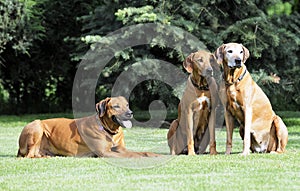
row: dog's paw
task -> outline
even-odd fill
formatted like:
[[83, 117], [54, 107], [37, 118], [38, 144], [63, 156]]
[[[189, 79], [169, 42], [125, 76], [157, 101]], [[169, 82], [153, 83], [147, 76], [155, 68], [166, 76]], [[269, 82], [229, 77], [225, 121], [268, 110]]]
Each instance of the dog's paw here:
[[231, 151], [232, 149], [228, 147], [226, 149], [225, 155], [230, 155], [231, 153]]
[[143, 153], [143, 156], [146, 157], [158, 157], [162, 156], [162, 155], [150, 152], [147, 152]]
[[188, 155], [192, 156], [196, 155], [194, 151], [190, 151], [189, 153], [188, 151]]
[[210, 155], [217, 155], [218, 153], [215, 148], [211, 149], [210, 150]]
[[247, 156], [250, 155], [250, 151], [249, 150], [248, 151], [244, 151], [240, 154], [243, 156]]

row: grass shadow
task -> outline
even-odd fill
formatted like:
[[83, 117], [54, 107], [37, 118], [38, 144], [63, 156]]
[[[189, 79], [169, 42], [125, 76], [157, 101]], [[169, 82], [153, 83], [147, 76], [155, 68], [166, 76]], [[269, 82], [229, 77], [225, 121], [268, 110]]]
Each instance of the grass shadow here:
[[17, 156], [15, 155], [11, 155], [7, 154], [1, 155], [0, 153], [0, 158], [17, 158]]

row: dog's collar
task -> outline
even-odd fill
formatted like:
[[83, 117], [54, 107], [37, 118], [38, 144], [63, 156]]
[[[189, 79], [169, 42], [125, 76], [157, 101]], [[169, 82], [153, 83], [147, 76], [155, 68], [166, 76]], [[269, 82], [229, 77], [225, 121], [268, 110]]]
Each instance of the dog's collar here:
[[111, 131], [107, 128], [102, 125], [100, 118], [97, 113], [96, 116], [95, 115], [97, 123], [99, 127], [99, 131], [104, 131], [111, 135], [115, 135], [119, 132], [117, 131], [118, 132], [113, 132]]
[[194, 81], [191, 77], [190, 79], [192, 83], [193, 85], [193, 86], [199, 90], [209, 90], [209, 88], [208, 84], [204, 85], [199, 85], [195, 82]]
[[229, 86], [237, 83], [241, 81], [245, 76], [247, 72], [247, 70], [246, 68], [241, 76], [239, 76], [239, 78], [235, 81], [230, 83], [225, 80], [224, 75], [223, 78], [224, 80], [226, 85]]

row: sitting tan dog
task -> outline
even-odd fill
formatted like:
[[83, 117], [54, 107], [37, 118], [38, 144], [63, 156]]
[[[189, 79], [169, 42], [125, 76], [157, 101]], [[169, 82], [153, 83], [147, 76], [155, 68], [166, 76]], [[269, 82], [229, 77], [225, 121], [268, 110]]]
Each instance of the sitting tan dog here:
[[21, 133], [19, 140], [19, 146], [18, 157], [26, 157], [33, 158], [37, 157], [58, 156], [94, 157], [115, 157], [119, 158], [124, 157], [149, 157], [158, 156], [157, 154], [146, 152], [136, 152], [128, 151], [125, 147], [124, 135], [121, 127], [130, 128], [132, 125], [130, 121], [132, 117], [132, 112], [129, 108], [127, 100], [123, 97], [114, 97], [112, 98], [107, 98], [96, 104], [96, 108], [97, 114], [91, 116], [78, 119], [71, 119], [59, 118], [43, 120], [36, 120], [26, 125]]
[[240, 122], [240, 134], [244, 142], [242, 155], [248, 155], [251, 149], [252, 152], [275, 152], [280, 153], [284, 152], [288, 141], [288, 132], [286, 127], [281, 118], [275, 114], [269, 100], [262, 90], [253, 80], [244, 63], [245, 63], [249, 56], [249, 50], [242, 45], [243, 44], [231, 43], [221, 45], [216, 51], [215, 54], [219, 64], [223, 67], [223, 72], [224, 82], [220, 88], [221, 98], [223, 104], [225, 108], [225, 117], [227, 132], [226, 154], [230, 154], [232, 149], [232, 135], [234, 127], [234, 117]]
[[216, 111], [215, 112], [216, 103], [217, 87], [213, 77], [212, 76], [213, 70], [210, 64], [212, 62], [216, 62], [214, 55], [205, 51], [200, 51], [193, 53], [187, 57], [183, 64], [184, 68], [190, 73], [184, 93], [178, 107], [178, 118], [171, 123], [169, 131], [167, 135], [168, 143], [172, 155], [184, 154], [193, 155], [196, 153], [204, 153], [209, 142], [210, 145], [210, 154], [217, 154], [215, 138], [215, 133]]

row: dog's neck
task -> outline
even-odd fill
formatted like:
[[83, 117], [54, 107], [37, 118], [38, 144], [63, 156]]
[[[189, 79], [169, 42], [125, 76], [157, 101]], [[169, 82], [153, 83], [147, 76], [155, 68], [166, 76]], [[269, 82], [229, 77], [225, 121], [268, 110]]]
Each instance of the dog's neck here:
[[[97, 113], [96, 118], [97, 122], [99, 126], [99, 130], [103, 130], [110, 134], [111, 135], [116, 135], [119, 131], [119, 127], [121, 127], [117, 124], [115, 124], [111, 118], [104, 117], [100, 117]], [[109, 120], [106, 119], [111, 119]]]
[[202, 76], [198, 75], [197, 76], [196, 78], [195, 75], [191, 75], [190, 78], [193, 85], [193, 86], [199, 90], [209, 90], [209, 88], [206, 78]]
[[244, 77], [247, 71], [247, 69], [245, 65], [243, 63], [242, 67], [238, 68], [229, 68], [226, 64], [226, 67], [224, 67], [224, 76], [223, 76], [226, 86], [228, 86], [236, 84], [241, 81]]

